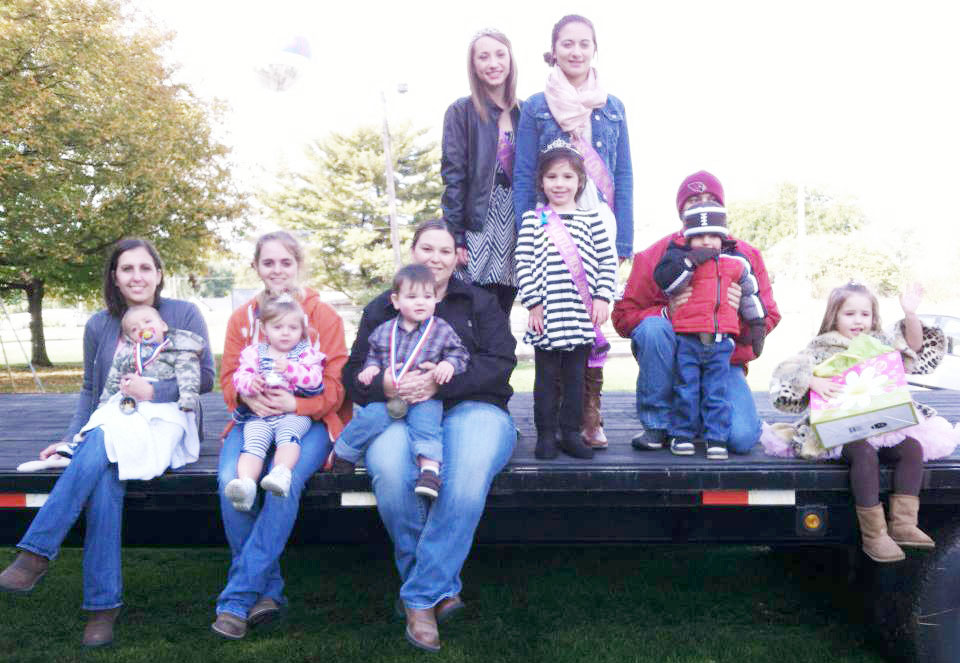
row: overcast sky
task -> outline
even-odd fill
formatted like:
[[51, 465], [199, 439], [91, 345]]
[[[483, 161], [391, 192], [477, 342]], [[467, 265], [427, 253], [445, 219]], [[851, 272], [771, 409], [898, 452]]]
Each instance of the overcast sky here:
[[[955, 206], [942, 207], [960, 183], [957, 76], [960, 51], [955, 33], [960, 11], [953, 2], [780, 1], [594, 2], [581, 4], [491, 0], [475, 4], [455, 2], [328, 2], [185, 0], [138, 0], [138, 4], [160, 24], [178, 32], [170, 56], [182, 64], [181, 76], [204, 96], [222, 98], [230, 107], [222, 130], [244, 177], [248, 180], [300, 160], [305, 143], [330, 131], [348, 132], [359, 123], [381, 122], [380, 89], [387, 90], [391, 122], [409, 121], [439, 133], [445, 107], [467, 93], [466, 44], [479, 28], [495, 25], [513, 40], [521, 98], [542, 90], [547, 71], [540, 54], [549, 48], [551, 25], [565, 13], [585, 13], [596, 25], [599, 54], [595, 62], [604, 87], [626, 104], [633, 158], [637, 249], [676, 226], [673, 198], [681, 178], [703, 167], [721, 177], [729, 201], [761, 196], [781, 180], [801, 181], [856, 200], [880, 227], [932, 228], [960, 220]], [[254, 71], [298, 35], [306, 39], [312, 52], [309, 62], [291, 89], [280, 93], [262, 87]], [[395, 94], [398, 82], [409, 86], [406, 95]]]

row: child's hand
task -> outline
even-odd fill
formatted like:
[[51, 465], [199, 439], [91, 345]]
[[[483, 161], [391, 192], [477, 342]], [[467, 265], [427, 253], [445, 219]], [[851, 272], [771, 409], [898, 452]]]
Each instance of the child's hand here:
[[362, 385], [369, 386], [376, 375], [380, 373], [379, 367], [375, 366], [369, 366], [363, 370], [357, 375], [357, 379]]
[[609, 319], [609, 305], [606, 301], [595, 299], [593, 302], [592, 321], [594, 325], [601, 326]]
[[907, 285], [900, 297], [900, 303], [905, 316], [915, 315], [923, 296], [923, 288], [919, 283], [914, 282]]
[[253, 378], [249, 386], [251, 394], [261, 394], [266, 387], [266, 383], [264, 377], [260, 374], [256, 374]]
[[543, 305], [541, 304], [529, 309], [528, 329], [536, 334], [542, 334], [544, 330], [544, 320]]
[[440, 361], [433, 370], [433, 375], [434, 381], [438, 384], [445, 384], [450, 381], [454, 373], [454, 367], [449, 361]]
[[718, 249], [706, 247], [700, 247], [698, 248], [691, 249], [688, 255], [691, 262], [696, 266], [698, 266], [710, 260], [717, 258], [720, 253]]
[[275, 360], [274, 365], [274, 371], [278, 373], [282, 373], [286, 371], [289, 362], [286, 357], [282, 357]]
[[826, 400], [831, 400], [842, 394], [843, 388], [839, 383], [836, 383], [827, 378], [813, 376], [810, 380], [810, 389], [816, 392]]

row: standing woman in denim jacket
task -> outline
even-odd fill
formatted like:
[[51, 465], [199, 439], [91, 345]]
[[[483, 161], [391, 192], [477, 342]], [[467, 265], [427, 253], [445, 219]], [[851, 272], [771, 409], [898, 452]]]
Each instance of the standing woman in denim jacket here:
[[517, 293], [514, 259], [517, 233], [514, 217], [512, 185], [515, 133], [520, 117], [520, 108], [516, 95], [517, 71], [510, 42], [505, 35], [494, 29], [485, 29], [475, 34], [468, 47], [468, 73], [471, 95], [459, 99], [450, 105], [444, 116], [441, 173], [445, 187], [442, 202], [443, 213], [456, 239], [458, 264], [464, 268], [470, 281], [494, 294], [508, 317]]
[[[597, 46], [593, 23], [578, 14], [562, 17], [552, 29], [552, 49], [544, 58], [552, 68], [546, 83], [545, 92], [533, 95], [524, 104], [517, 133], [513, 191], [516, 224], [519, 229], [523, 213], [535, 209], [537, 203], [535, 175], [539, 154], [550, 144], [559, 138], [572, 145], [583, 154], [589, 182], [579, 202], [583, 209], [598, 209], [621, 262], [632, 256], [633, 230], [633, 188], [631, 158], [624, 106], [619, 99], [606, 93], [599, 83], [596, 70], [591, 67]], [[596, 449], [606, 448], [607, 444], [600, 417], [600, 395], [603, 380], [602, 366], [588, 366], [585, 379], [584, 437], [588, 445]]]
[[[82, 511], [87, 511], [83, 552], [83, 609], [89, 613], [82, 641], [86, 647], [109, 645], [113, 640], [114, 624], [122, 605], [121, 532], [126, 481], [119, 481], [117, 465], [108, 458], [102, 429], [98, 427], [86, 432], [73, 457], [17, 547], [21, 550], [14, 562], [0, 574], [0, 591], [29, 593], [46, 573], [49, 562], [56, 558], [63, 540]], [[213, 388], [214, 366], [206, 325], [197, 307], [190, 302], [160, 297], [164, 279], [161, 259], [153, 245], [145, 240], [132, 238], [117, 241], [105, 265], [103, 289], [106, 308], [94, 314], [85, 324], [83, 342], [83, 384], [73, 417], [63, 438], [40, 451], [40, 459], [55, 457], [58, 445], [72, 441], [96, 408], [121, 337], [121, 318], [129, 307], [137, 305], [153, 306], [170, 327], [191, 331], [203, 338], [204, 346], [200, 360], [201, 370], [200, 393], [208, 392]], [[176, 379], [149, 382], [139, 375], [129, 374], [121, 378], [120, 392], [139, 401], [175, 404], [180, 396]]]

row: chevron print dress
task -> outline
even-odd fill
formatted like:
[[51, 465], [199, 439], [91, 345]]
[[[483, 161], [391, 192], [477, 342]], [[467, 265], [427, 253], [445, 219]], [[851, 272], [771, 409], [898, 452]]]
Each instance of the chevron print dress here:
[[[514, 255], [517, 238], [513, 205], [512, 189], [509, 177], [503, 170], [499, 161], [495, 161], [496, 170], [490, 196], [487, 214], [481, 231], [466, 231], [466, 241], [469, 258], [467, 268], [468, 280], [477, 285], [500, 284], [510, 286], [517, 286], [514, 263]], [[507, 133], [508, 140], [513, 141], [512, 133]]]

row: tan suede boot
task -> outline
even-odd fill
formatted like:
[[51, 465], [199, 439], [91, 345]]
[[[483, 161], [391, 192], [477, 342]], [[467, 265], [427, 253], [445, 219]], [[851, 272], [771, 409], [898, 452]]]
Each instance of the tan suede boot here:
[[919, 500], [917, 496], [894, 494], [890, 494], [889, 505], [890, 516], [888, 526], [890, 537], [901, 546], [931, 549], [935, 547], [935, 542], [925, 533], [917, 527], [918, 519]]
[[905, 560], [905, 554], [888, 534], [882, 505], [878, 504], [872, 507], [856, 507], [856, 512], [861, 532], [863, 551], [868, 557], [877, 562], [884, 563]]
[[584, 399], [582, 425], [583, 431], [583, 437], [587, 445], [595, 449], [607, 449], [608, 441], [603, 430], [603, 423], [600, 411], [601, 405], [601, 394], [603, 383], [603, 373], [601, 367], [586, 367], [584, 381]]
[[87, 647], [97, 647], [109, 645], [113, 642], [114, 624], [120, 611], [120, 607], [111, 609], [94, 611], [90, 611], [83, 635], [83, 645]]
[[0, 590], [15, 593], [27, 593], [32, 591], [45, 574], [50, 563], [46, 558], [29, 551], [21, 550], [13, 562], [0, 574]]

